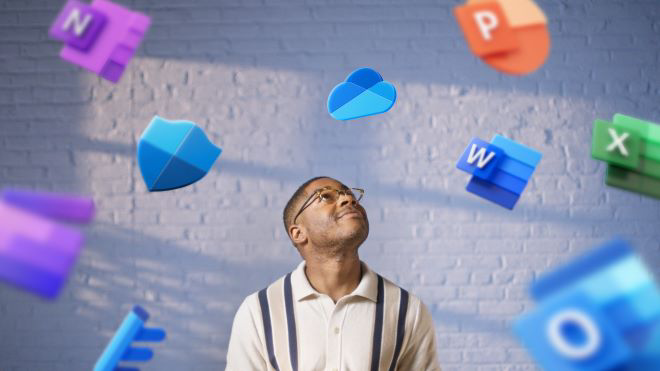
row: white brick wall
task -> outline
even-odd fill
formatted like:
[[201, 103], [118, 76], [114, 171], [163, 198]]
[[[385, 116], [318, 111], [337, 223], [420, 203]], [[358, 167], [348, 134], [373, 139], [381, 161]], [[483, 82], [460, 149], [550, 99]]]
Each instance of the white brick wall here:
[[[47, 28], [64, 1], [46, 0], [0, 0], [0, 185], [92, 194], [100, 208], [96, 223], [87, 229], [88, 242], [64, 292], [56, 302], [48, 302], [0, 284], [0, 370], [89, 370], [121, 319], [134, 303], [150, 310], [153, 324], [166, 328], [168, 337], [144, 370], [223, 370], [231, 320], [242, 298], [293, 268], [299, 259], [287, 240], [281, 222], [281, 209], [293, 190], [308, 177], [325, 174], [367, 189], [365, 204], [371, 218], [371, 236], [360, 252], [371, 267], [421, 296], [433, 311], [437, 327], [441, 360], [445, 370], [531, 370], [535, 367], [508, 330], [512, 319], [532, 306], [526, 291], [530, 281], [547, 268], [617, 234], [634, 241], [651, 266], [660, 264], [660, 202], [603, 186], [604, 166], [589, 157], [592, 120], [620, 112], [660, 122], [659, 50], [660, 8], [656, 0], [623, 0], [539, 1], [550, 21], [553, 45], [550, 59], [538, 73], [522, 78], [502, 76], [471, 56], [450, 10], [459, 1], [365, 0], [200, 0], [120, 1], [150, 14], [154, 24], [121, 82], [115, 86], [58, 59], [59, 44], [48, 39]], [[198, 122], [224, 151], [213, 171], [197, 185], [172, 192], [148, 194], [133, 158], [137, 139], [153, 115]], [[488, 140], [497, 132], [543, 151], [543, 160], [515, 210], [511, 212], [470, 195], [464, 189], [469, 177], [453, 166], [472, 136]], [[399, 100], [389, 113], [344, 124], [330, 119], [325, 107], [328, 92], [356, 67], [372, 66], [397, 87]]]

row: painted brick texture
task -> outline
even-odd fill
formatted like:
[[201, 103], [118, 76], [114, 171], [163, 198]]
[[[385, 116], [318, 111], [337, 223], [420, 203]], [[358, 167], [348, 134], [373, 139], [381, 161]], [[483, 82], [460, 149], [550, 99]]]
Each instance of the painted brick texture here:
[[[89, 370], [130, 306], [140, 304], [152, 313], [152, 325], [165, 327], [169, 335], [144, 370], [223, 370], [231, 323], [241, 299], [294, 268], [300, 258], [288, 241], [281, 222], [282, 207], [298, 185], [311, 176], [328, 175], [367, 190], [364, 203], [371, 220], [370, 238], [361, 248], [361, 257], [375, 270], [422, 297], [436, 321], [440, 361], [446, 371], [534, 370], [534, 364], [509, 331], [513, 317], [533, 307], [526, 289], [537, 274], [616, 234], [633, 241], [657, 275], [660, 261], [660, 202], [604, 186], [604, 164], [590, 158], [591, 125], [595, 118], [609, 119], [616, 111], [660, 123], [660, 6], [656, 0], [539, 0], [548, 18], [553, 42], [551, 55], [543, 69], [525, 78], [502, 76], [471, 55], [451, 11], [458, 1], [424, 0], [201, 0], [119, 1], [152, 16], [152, 27], [119, 84], [114, 85], [59, 59], [59, 43], [48, 39], [48, 28], [64, 1], [51, 0], [0, 0], [0, 185], [93, 195], [99, 210], [95, 223], [86, 229], [88, 241], [61, 297], [52, 303], [0, 284], [0, 371], [56, 371]], [[150, 194], [144, 186], [135, 159], [136, 140], [155, 113], [165, 118], [194, 120], [224, 151], [210, 174], [194, 186], [170, 192]], [[489, 140], [496, 132], [541, 151], [544, 156], [515, 210], [508, 211], [465, 192], [468, 176], [453, 166], [472, 136]], [[355, 68], [371, 66], [397, 87], [398, 101], [389, 113], [351, 122], [331, 120], [325, 106], [328, 92]]]

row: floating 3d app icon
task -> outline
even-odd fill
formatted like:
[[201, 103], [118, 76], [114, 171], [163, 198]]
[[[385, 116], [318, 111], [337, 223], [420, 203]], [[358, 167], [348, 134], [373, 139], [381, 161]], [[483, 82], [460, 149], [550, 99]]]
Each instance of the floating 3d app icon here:
[[6, 190], [0, 193], [0, 279], [1, 279], [46, 298], [55, 298], [63, 286], [82, 246], [84, 238], [81, 232], [70, 226], [60, 224], [56, 220], [71, 222], [86, 223], [92, 220], [94, 213], [94, 202], [89, 198], [67, 195], [14, 190]]
[[505, 73], [516, 75], [525, 75], [533, 72], [542, 66], [549, 54], [550, 48], [550, 36], [548, 31], [546, 17], [540, 8], [531, 0], [468, 0], [465, 5], [459, 6], [454, 9], [455, 15], [473, 53], [495, 69]]
[[116, 83], [120, 78], [123, 72], [148, 29], [150, 25], [150, 18], [143, 14], [105, 0], [94, 0], [90, 5], [74, 0], [68, 0], [50, 28], [49, 36], [65, 43], [60, 53], [61, 58], [96, 73], [106, 79]]
[[136, 306], [128, 314], [96, 363], [93, 371], [119, 371], [123, 370], [130, 371], [136, 371], [139, 369], [133, 368], [127, 368], [119, 367], [119, 361], [134, 362], [146, 362], [153, 358], [153, 351], [148, 348], [136, 348], [130, 346], [132, 342], [160, 342], [164, 340], [166, 336], [166, 332], [162, 329], [158, 328], [145, 328], [144, 326], [150, 316], [141, 306]]
[[466, 188], [470, 192], [506, 208], [513, 209], [525, 188], [542, 156], [539, 152], [497, 134], [490, 143], [475, 138], [470, 142], [457, 164], [458, 168], [473, 175]]
[[328, 98], [328, 110], [331, 116], [338, 120], [348, 120], [383, 113], [389, 110], [394, 104], [396, 100], [396, 89], [391, 83], [384, 81], [380, 74], [372, 69], [368, 68], [360, 68], [349, 75], [346, 81], [336, 86], [331, 92]]
[[660, 199], [660, 125], [620, 114], [615, 114], [612, 123], [602, 120], [596, 120], [593, 127], [592, 142], [592, 157], [607, 162], [606, 184]]
[[156, 115], [143, 133], [139, 142], [137, 152], [139, 166], [147, 188], [151, 191], [165, 191], [183, 187], [194, 183], [206, 175], [220, 154], [222, 150], [210, 142], [201, 128], [188, 121], [168, 121]]
[[520, 317], [514, 325], [514, 331], [543, 369], [555, 371], [660, 370], [660, 292], [650, 272], [625, 241], [614, 240], [539, 278], [531, 287], [532, 297], [540, 303], [535, 310]]

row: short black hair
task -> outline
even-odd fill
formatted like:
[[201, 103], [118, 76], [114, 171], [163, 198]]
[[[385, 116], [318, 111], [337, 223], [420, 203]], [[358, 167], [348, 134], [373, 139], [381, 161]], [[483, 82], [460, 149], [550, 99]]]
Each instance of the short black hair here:
[[288, 201], [284, 209], [283, 214], [283, 220], [286, 231], [288, 236], [288, 230], [289, 226], [293, 223], [293, 219], [297, 211], [297, 205], [305, 200], [302, 200], [306, 197], [305, 190], [306, 187], [313, 182], [320, 179], [334, 179], [327, 176], [319, 176], [310, 179], [305, 182], [301, 185], [297, 189]]

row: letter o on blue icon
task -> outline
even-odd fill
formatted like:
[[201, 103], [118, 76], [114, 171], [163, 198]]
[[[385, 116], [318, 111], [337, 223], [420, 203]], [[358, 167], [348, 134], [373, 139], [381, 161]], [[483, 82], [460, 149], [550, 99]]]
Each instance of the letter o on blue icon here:
[[[600, 347], [602, 342], [602, 338], [601, 333], [592, 319], [582, 311], [577, 309], [564, 309], [551, 317], [547, 324], [546, 333], [550, 343], [558, 353], [568, 358], [576, 360], [582, 360], [594, 355]], [[572, 328], [574, 332], [578, 332], [582, 339], [578, 342], [572, 341], [566, 331], [567, 328]]]

